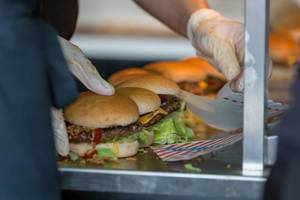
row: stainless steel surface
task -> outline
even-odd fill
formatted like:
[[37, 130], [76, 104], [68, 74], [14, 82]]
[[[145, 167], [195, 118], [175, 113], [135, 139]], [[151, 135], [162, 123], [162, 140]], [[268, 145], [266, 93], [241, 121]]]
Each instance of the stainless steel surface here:
[[275, 164], [277, 153], [278, 140], [278, 136], [276, 135], [272, 135], [274, 136], [265, 136], [265, 140], [264, 157], [264, 164], [267, 165], [271, 165]]
[[[243, 174], [249, 174], [258, 175], [263, 171], [264, 165], [264, 144], [265, 122], [266, 88], [266, 68], [268, 64], [268, 58], [267, 60], [268, 51], [267, 44], [268, 38], [267, 36], [268, 32], [269, 0], [247, 0], [245, 6], [245, 12], [246, 30], [248, 33], [249, 39], [245, 49], [245, 79], [244, 102], [244, 128], [243, 151]], [[247, 35], [246, 40], [247, 42]]]
[[[235, 130], [243, 128], [243, 105], [244, 97], [242, 93], [233, 92], [230, 86], [229, 82], [223, 86], [223, 87], [218, 93], [216, 99], [210, 99], [206, 97], [194, 95], [194, 94], [181, 90], [179, 94], [179, 98], [183, 99], [186, 103], [188, 108], [194, 113], [202, 118], [207, 124], [211, 126], [222, 130], [229, 131]], [[274, 123], [275, 120], [270, 119], [275, 118], [281, 115], [288, 109], [288, 107], [280, 103], [275, 102], [271, 100], [268, 100], [268, 110], [266, 114], [269, 123]]]
[[[241, 169], [241, 143], [238, 143], [215, 154], [207, 155], [200, 159], [196, 159], [186, 162], [180, 162], [166, 163], [159, 160], [149, 149], [148, 153], [138, 155], [136, 160], [129, 160], [123, 159], [118, 163], [111, 163], [102, 166], [92, 165], [83, 165], [71, 163], [60, 163], [60, 170], [62, 177], [62, 185], [63, 189], [72, 190], [105, 192], [114, 192], [140, 194], [182, 195], [198, 197], [211, 197], [232, 199], [234, 198], [245, 199], [243, 198], [256, 199], [260, 198], [262, 193], [264, 184], [266, 180], [264, 177], [252, 177], [242, 176]], [[202, 170], [200, 173], [191, 173], [184, 168], [184, 163], [191, 163]]]
[[[226, 98], [221, 98], [211, 99], [204, 97], [198, 96], [185, 91], [181, 91], [180, 98], [184, 99], [187, 104], [187, 107], [194, 113], [199, 116], [208, 124], [213, 127], [224, 130], [229, 131], [238, 129], [242, 128], [242, 117], [243, 107], [241, 102], [237, 102], [225, 97]], [[227, 87], [227, 85], [224, 86]]]

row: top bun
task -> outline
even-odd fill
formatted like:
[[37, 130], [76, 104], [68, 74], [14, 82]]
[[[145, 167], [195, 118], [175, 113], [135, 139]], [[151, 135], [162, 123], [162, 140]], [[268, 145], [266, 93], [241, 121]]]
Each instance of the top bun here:
[[119, 71], [111, 75], [108, 79], [108, 80], [111, 84], [115, 86], [115, 85], [120, 84], [120, 83], [130, 79], [139, 75], [142, 75], [149, 74], [149, 72], [143, 69], [139, 68], [135, 67], [137, 68], [130, 68]]
[[139, 116], [138, 108], [136, 104], [132, 100], [125, 96], [115, 94], [111, 96], [104, 96], [100, 95], [90, 92], [85, 92], [80, 94], [79, 98], [69, 106], [65, 108], [64, 112], [65, 120], [71, 123], [82, 126], [93, 128], [106, 128], [116, 126], [125, 126], [135, 122]]
[[166, 62], [159, 62], [146, 65], [145, 67], [147, 70], [155, 72], [160, 74], [169, 79], [174, 81], [178, 83], [181, 82], [197, 82], [204, 79], [209, 75], [219, 77], [224, 80], [224, 76], [208, 63], [205, 61], [195, 57], [196, 58], [190, 58], [182, 61]]
[[297, 61], [298, 57], [298, 47], [296, 42], [286, 34], [275, 33], [271, 33], [269, 39], [269, 47], [270, 55], [272, 60], [275, 64], [279, 64], [292, 65]]
[[198, 66], [205, 72], [206, 72], [206, 76], [208, 75], [217, 77], [225, 80], [225, 76], [218, 70], [212, 65], [210, 64], [205, 60], [198, 57], [191, 57], [183, 60], [181, 61], [185, 64], [192, 64]]
[[160, 107], [161, 103], [161, 101], [158, 95], [151, 91], [146, 89], [141, 88], [137, 88], [130, 87], [126, 88], [120, 88], [116, 90], [116, 94], [122, 95], [126, 96], [132, 100], [137, 104], [139, 110], [139, 114], [142, 115], [147, 113], [152, 112], [156, 110]]
[[157, 94], [163, 94], [176, 95], [178, 94], [180, 89], [176, 83], [170, 80], [158, 75], [154, 75], [150, 74], [148, 75], [142, 75], [138, 77], [122, 82], [121, 84], [117, 85], [117, 89], [120, 88], [134, 87], [147, 89]]

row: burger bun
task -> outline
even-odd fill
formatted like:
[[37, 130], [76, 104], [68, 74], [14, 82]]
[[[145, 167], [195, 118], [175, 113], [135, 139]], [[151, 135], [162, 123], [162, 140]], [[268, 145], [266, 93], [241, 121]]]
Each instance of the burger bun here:
[[151, 91], [157, 94], [177, 95], [178, 94], [180, 89], [176, 83], [168, 79], [158, 75], [154, 75], [150, 74], [148, 75], [142, 75], [138, 77], [125, 81], [120, 84], [116, 86], [117, 89], [122, 88], [132, 87], [143, 88]]
[[142, 115], [147, 113], [152, 112], [156, 110], [160, 107], [161, 103], [161, 101], [158, 95], [151, 91], [146, 89], [140, 88], [129, 87], [127, 88], [119, 88], [116, 90], [116, 94], [125, 96], [129, 98], [133, 101], [135, 102], [138, 107], [139, 111], [139, 114]]
[[74, 102], [64, 109], [64, 114], [65, 120], [73, 124], [86, 127], [93, 128], [107, 128], [115, 126], [126, 126], [133, 123], [138, 119], [139, 115], [139, 111], [137, 106], [134, 101], [129, 98], [125, 96], [116, 94], [111, 96], [106, 96], [100, 95], [90, 92], [85, 92], [80, 94], [79, 98]]

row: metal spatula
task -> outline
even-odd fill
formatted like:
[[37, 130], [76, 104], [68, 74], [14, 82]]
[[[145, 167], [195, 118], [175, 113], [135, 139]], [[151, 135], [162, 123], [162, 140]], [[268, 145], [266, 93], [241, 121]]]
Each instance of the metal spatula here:
[[[187, 107], [193, 112], [200, 117], [209, 125], [216, 128], [228, 131], [238, 129], [243, 127], [243, 95], [240, 93], [236, 93], [231, 90], [228, 83], [222, 88], [218, 94], [217, 98], [212, 100], [208, 98], [195, 95], [185, 91], [181, 90], [179, 95], [179, 99], [180, 98], [187, 102]], [[267, 117], [271, 117], [280, 113], [284, 112], [287, 108], [287, 106], [283, 106], [282, 104], [274, 102], [270, 100], [268, 102]]]

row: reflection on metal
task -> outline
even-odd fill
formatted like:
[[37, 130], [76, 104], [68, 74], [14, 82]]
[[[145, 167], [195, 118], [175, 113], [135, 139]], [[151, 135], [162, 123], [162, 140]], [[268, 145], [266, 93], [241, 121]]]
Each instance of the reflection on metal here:
[[60, 171], [64, 177], [69, 177], [63, 179], [63, 189], [67, 189], [83, 191], [92, 191], [118, 193], [143, 194], [168, 195], [189, 196], [195, 197], [226, 199], [260, 199], [265, 179], [263, 178], [249, 178], [212, 175], [186, 175], [175, 173], [142, 172], [138, 172], [107, 170], [97, 170], [93, 171], [85, 170], [77, 170], [76, 173], [71, 170], [64, 169]]
[[[243, 174], [248, 175], [261, 175], [264, 167], [264, 144], [265, 122], [266, 89], [266, 69], [268, 65], [268, 52], [267, 43], [269, 7], [269, 0], [247, 0], [245, 6], [246, 29], [248, 34], [245, 57], [245, 80], [244, 103], [244, 129], [243, 152]], [[253, 79], [253, 72], [256, 74], [255, 79]], [[248, 73], [252, 71], [252, 75]]]
[[275, 164], [277, 154], [278, 136], [274, 135], [275, 136], [266, 136], [265, 138], [264, 159], [264, 164], [267, 165], [271, 165]]
[[[83, 164], [71, 162], [61, 162], [59, 170], [62, 176], [62, 189], [69, 190], [121, 193], [145, 194], [189, 196], [194, 198], [201, 197], [204, 199], [212, 198], [221, 199], [260, 199], [266, 181], [266, 177], [251, 177], [243, 176], [241, 172], [241, 151], [242, 147], [240, 142], [219, 152], [199, 158], [184, 162], [162, 162], [149, 148], [148, 153], [139, 153], [135, 159], [120, 159], [118, 162], [101, 165]], [[187, 170], [184, 166], [188, 162], [202, 171], [194, 173]]]

